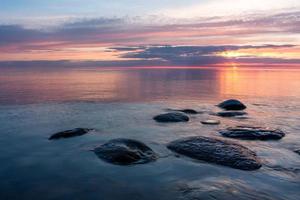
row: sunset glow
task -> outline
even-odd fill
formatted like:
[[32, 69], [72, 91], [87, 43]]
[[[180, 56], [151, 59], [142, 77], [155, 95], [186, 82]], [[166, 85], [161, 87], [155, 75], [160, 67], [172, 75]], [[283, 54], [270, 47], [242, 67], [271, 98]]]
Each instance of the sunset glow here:
[[300, 43], [300, 0], [67, 0], [0, 0], [0, 200], [174, 200], [299, 200], [300, 194]]
[[277, 49], [267, 48], [263, 48], [259, 49], [242, 49], [230, 51], [225, 51], [218, 54], [218, 55], [229, 58], [249, 57], [254, 57], [269, 58], [273, 58], [292, 59], [298, 59], [300, 50], [299, 48], [281, 48]]
[[[300, 34], [299, 30], [300, 16], [300, 2], [295, 0], [277, 1], [275, 5], [273, 1], [251, 1], [241, 0], [237, 1], [229, 0], [198, 1], [190, 0], [183, 3], [179, 1], [172, 1], [172, 6], [165, 1], [156, 1], [152, 3], [140, 3], [136, 1], [124, 1], [117, 3], [110, 3], [92, 0], [92, 6], [84, 6], [80, 4], [76, 9], [61, 9], [67, 5], [76, 6], [79, 2], [70, 0], [41, 2], [30, 0], [25, 4], [21, 2], [13, 6], [8, 0], [1, 5], [0, 36], [0, 61], [4, 62], [9, 61], [99, 61], [101, 65], [149, 66], [154, 65], [197, 65], [218, 64], [230, 62], [237, 58], [239, 63], [296, 64], [300, 62]], [[30, 12], [32, 8], [36, 12]], [[99, 10], [104, 12], [95, 12]], [[22, 7], [22, 11], [18, 10]]]

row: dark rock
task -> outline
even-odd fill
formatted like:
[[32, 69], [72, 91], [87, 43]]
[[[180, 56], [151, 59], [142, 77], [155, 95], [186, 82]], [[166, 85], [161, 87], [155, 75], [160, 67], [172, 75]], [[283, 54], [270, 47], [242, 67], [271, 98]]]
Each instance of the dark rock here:
[[74, 128], [76, 129], [68, 130], [64, 131], [53, 134], [49, 139], [50, 140], [60, 139], [63, 138], [67, 138], [79, 136], [86, 134], [91, 131], [95, 129], [83, 128]]
[[168, 113], [159, 115], [154, 117], [153, 119], [158, 122], [185, 122], [189, 121], [189, 117], [181, 113], [171, 112], [173, 113]]
[[300, 149], [298, 149], [294, 151], [296, 153], [300, 155]]
[[189, 114], [197, 114], [202, 113], [192, 109], [168, 109], [171, 111], [184, 112], [182, 113]]
[[177, 110], [179, 111], [187, 114], [197, 114], [201, 113], [197, 111], [192, 109], [185, 109], [181, 110]]
[[246, 106], [242, 103], [239, 101], [235, 99], [229, 99], [231, 100], [227, 100], [219, 104], [218, 106], [223, 109], [228, 110], [242, 110], [246, 109]]
[[196, 159], [213, 163], [231, 167], [244, 170], [253, 170], [260, 169], [261, 165], [259, 160], [254, 152], [243, 146], [235, 143], [221, 140], [218, 139], [199, 136], [190, 137], [177, 140], [169, 143], [167, 147], [171, 150], [180, 154]]
[[94, 149], [95, 154], [101, 159], [107, 162], [115, 164], [122, 165], [141, 164], [146, 163], [157, 160], [157, 155], [153, 152], [154, 151], [144, 144], [138, 141], [129, 139], [114, 139]]
[[247, 115], [247, 114], [246, 112], [238, 111], [224, 111], [216, 113], [217, 116], [226, 117], [231, 117], [240, 116]]
[[180, 200], [283, 200], [283, 198], [278, 197], [278, 194], [273, 192], [266, 192], [262, 189], [258, 189], [257, 184], [248, 184], [246, 185], [244, 181], [241, 181], [237, 178], [224, 178], [218, 177], [220, 178], [201, 178], [191, 181], [179, 182], [176, 188], [179, 192], [178, 196]]
[[236, 127], [231, 127], [224, 130], [219, 131], [219, 133], [223, 135], [225, 137], [235, 138], [253, 140], [278, 140], [285, 136], [285, 133], [282, 131], [278, 129], [273, 129], [260, 127], [242, 126], [238, 126]]

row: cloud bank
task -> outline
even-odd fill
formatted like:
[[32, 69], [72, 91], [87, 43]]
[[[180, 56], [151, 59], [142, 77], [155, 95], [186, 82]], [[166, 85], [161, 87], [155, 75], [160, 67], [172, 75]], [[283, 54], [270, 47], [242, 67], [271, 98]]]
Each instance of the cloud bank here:
[[173, 20], [169, 18], [158, 16], [129, 18], [131, 17], [109, 18], [92, 18], [72, 20], [56, 27], [39, 29], [27, 28], [21, 25], [0, 25], [0, 61], [57, 61], [61, 60], [78, 61], [90, 61], [104, 65], [122, 65], [126, 66], [133, 65], [193, 65], [214, 64], [230, 62], [253, 63], [300, 63], [300, 11], [286, 11], [272, 14], [250, 14], [237, 17], [210, 17]]

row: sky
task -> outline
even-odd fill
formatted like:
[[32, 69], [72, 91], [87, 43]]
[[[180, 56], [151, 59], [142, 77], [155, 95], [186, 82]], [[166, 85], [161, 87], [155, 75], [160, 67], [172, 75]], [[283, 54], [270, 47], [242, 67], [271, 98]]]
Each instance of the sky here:
[[117, 0], [111, 1], [101, 0], [0, 0], [0, 62], [51, 62], [92, 63], [105, 66], [133, 66], [140, 65], [151, 66], [155, 65], [194, 66], [235, 63], [244, 64], [300, 64], [300, 0], [294, 0], [155, 0], [150, 1], [138, 0]]

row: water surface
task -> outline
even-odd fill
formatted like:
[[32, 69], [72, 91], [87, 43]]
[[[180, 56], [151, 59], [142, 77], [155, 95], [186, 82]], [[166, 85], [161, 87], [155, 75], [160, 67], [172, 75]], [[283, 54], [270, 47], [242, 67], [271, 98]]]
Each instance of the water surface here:
[[234, 67], [216, 68], [183, 68], [179, 69], [157, 68], [154, 69], [144, 68], [47, 68], [0, 68], [0, 104], [20, 104], [54, 102], [86, 101], [107, 102], [117, 102], [174, 101], [212, 99], [210, 100], [220, 99], [237, 96], [243, 98], [257, 98], [258, 102], [261, 98], [287, 98], [291, 97], [300, 98], [300, 68], [290, 68], [286, 69], [278, 68], [238, 68]]
[[[300, 191], [300, 156], [292, 151], [300, 148], [300, 68], [220, 68], [172, 69], [161, 68], [151, 69], [129, 68], [76, 68], [46, 69], [42, 68], [0, 68], [0, 184], [0, 199], [75, 199], [136, 199], [140, 200], [169, 199], [277, 199], [299, 200]], [[166, 143], [182, 137], [198, 135], [221, 138], [217, 130], [229, 126], [243, 124], [267, 126], [283, 129], [288, 135], [280, 141], [234, 141], [244, 145], [255, 151], [263, 162], [263, 167], [256, 171], [249, 172], [197, 161], [183, 157], [176, 157], [165, 147]], [[156, 162], [128, 167], [112, 165], [99, 160], [90, 150], [111, 139], [120, 137], [136, 139], [144, 142], [156, 151], [162, 157]], [[214, 105], [227, 98], [238, 98], [248, 105], [248, 119], [223, 119], [207, 114], [219, 110]], [[200, 115], [192, 116], [190, 123], [168, 124], [158, 124], [151, 119], [154, 115], [165, 112], [165, 108], [190, 108], [208, 112]], [[88, 127], [97, 129], [96, 132], [80, 137], [52, 142], [47, 139], [52, 133], [76, 127]], [[200, 121], [208, 118], [219, 119], [222, 123], [218, 126], [203, 126]]]

